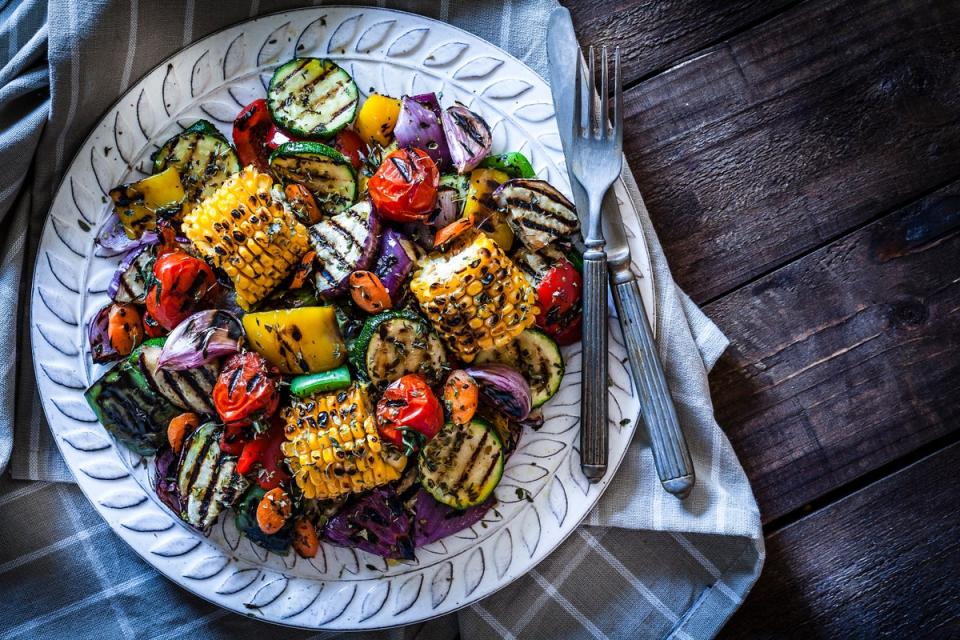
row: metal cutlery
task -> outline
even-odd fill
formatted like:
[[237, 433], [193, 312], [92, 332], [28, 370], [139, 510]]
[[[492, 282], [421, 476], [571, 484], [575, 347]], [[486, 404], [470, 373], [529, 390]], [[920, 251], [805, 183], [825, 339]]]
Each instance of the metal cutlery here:
[[[688, 447], [680, 427], [647, 319], [637, 278], [631, 269], [630, 249], [618, 202], [612, 190], [608, 190], [603, 203], [602, 225], [609, 275], [612, 282], [614, 298], [644, 421], [650, 437], [653, 456], [658, 475], [665, 490], [681, 498], [689, 493], [695, 482], [695, 473]], [[581, 56], [568, 10], [562, 7], [554, 10], [550, 17], [548, 47], [555, 110], [569, 172], [573, 175], [571, 163], [573, 144], [573, 104], [569, 98], [574, 91], [574, 71]], [[587, 194], [576, 180], [570, 181], [578, 212], [588, 211]]]
[[[607, 311], [607, 262], [601, 225], [601, 214], [604, 195], [619, 176], [622, 165], [622, 95], [619, 47], [614, 52], [614, 97], [612, 119], [608, 122], [610, 86], [607, 47], [601, 50], [601, 96], [599, 104], [594, 100], [596, 69], [594, 48], [590, 46], [587, 85], [584, 89], [580, 57], [576, 64], [572, 129], [573, 142], [570, 161], [573, 175], [587, 193], [588, 211], [583, 231], [585, 250], [583, 256], [583, 308], [581, 414], [581, 465], [585, 475], [593, 482], [599, 481], [606, 472], [608, 457]], [[583, 104], [586, 103], [586, 122], [581, 118]]]

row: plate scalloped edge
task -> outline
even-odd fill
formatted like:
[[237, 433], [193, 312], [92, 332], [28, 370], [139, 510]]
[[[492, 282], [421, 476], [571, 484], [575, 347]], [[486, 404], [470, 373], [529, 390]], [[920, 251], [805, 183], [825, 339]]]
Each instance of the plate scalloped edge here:
[[[538, 431], [526, 430], [497, 490], [498, 509], [473, 528], [419, 549], [416, 562], [391, 564], [367, 553], [325, 545], [314, 560], [268, 555], [241, 537], [228, 517], [206, 537], [185, 525], [161, 504], [152, 490], [148, 463], [114, 442], [96, 420], [81, 394], [102, 368], [91, 363], [84, 328], [88, 319], [106, 300], [106, 287], [120, 257], [96, 249], [93, 240], [109, 213], [105, 191], [112, 185], [141, 176], [150, 153], [165, 139], [201, 116], [227, 132], [235, 114], [250, 100], [263, 96], [271, 69], [295, 54], [331, 57], [355, 76], [363, 95], [373, 88], [396, 95], [436, 91], [475, 107], [493, 126], [495, 151], [520, 150], [529, 155], [539, 175], [569, 193], [548, 86], [532, 70], [493, 45], [452, 26], [413, 14], [374, 8], [322, 7], [265, 15], [209, 35], [175, 54], [138, 81], [100, 120], [73, 159], [56, 194], [38, 249], [31, 299], [31, 341], [41, 403], [57, 443], [80, 488], [113, 530], [150, 564], [180, 586], [220, 606], [248, 616], [290, 626], [332, 630], [374, 629], [413, 623], [454, 611], [496, 591], [531, 569], [562, 542], [587, 515], [621, 463], [636, 427], [639, 409], [625, 365], [626, 356], [612, 315], [610, 325], [610, 471], [600, 484], [589, 484], [580, 472], [577, 442], [580, 354], [578, 345], [563, 349], [568, 369], [559, 393], [545, 407], [546, 424]], [[637, 219], [625, 219], [647, 309], [654, 309], [648, 252]]]

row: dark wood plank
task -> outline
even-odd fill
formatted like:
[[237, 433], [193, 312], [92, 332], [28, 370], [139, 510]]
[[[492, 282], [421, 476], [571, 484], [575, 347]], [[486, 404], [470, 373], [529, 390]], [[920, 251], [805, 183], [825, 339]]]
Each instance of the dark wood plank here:
[[958, 593], [960, 568], [960, 444], [956, 444], [925, 459], [783, 529], [767, 539], [768, 558], [763, 573], [741, 609], [719, 635], [721, 639], [764, 638], [960, 638], [960, 600]]
[[744, 28], [776, 13], [797, 0], [731, 0], [723, 2], [705, 2], [699, 0], [581, 0], [574, 2], [568, 1], [561, 3], [570, 8], [579, 41], [584, 45], [621, 46], [623, 78], [626, 84], [664, 68]]
[[715, 298], [870, 219], [877, 214], [906, 203], [960, 175], [960, 3], [937, 0], [875, 0], [853, 3], [836, 0], [805, 2], [683, 64], [638, 85], [627, 94], [626, 148], [678, 282], [699, 302]]
[[960, 427], [960, 193], [959, 181], [907, 207], [887, 216], [707, 306], [706, 311], [731, 338], [733, 343], [710, 377], [718, 420], [727, 432], [751, 479], [765, 522], [781, 516], [828, 491]]

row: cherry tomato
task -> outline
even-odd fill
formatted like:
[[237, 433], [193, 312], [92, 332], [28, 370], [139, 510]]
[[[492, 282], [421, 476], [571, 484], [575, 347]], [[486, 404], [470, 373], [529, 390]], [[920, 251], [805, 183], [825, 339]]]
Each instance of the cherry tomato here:
[[204, 261], [194, 257], [181, 250], [172, 250], [158, 257], [154, 266], [154, 278], [156, 283], [150, 288], [146, 300], [147, 310], [151, 317], [165, 329], [169, 331], [201, 307], [202, 303], [210, 297], [217, 287], [216, 279], [212, 270]]
[[242, 426], [251, 425], [254, 421], [267, 418], [276, 411], [279, 401], [278, 383], [280, 373], [260, 355], [254, 352], [242, 352], [230, 357], [223, 366], [212, 393], [215, 408], [225, 424]]
[[570, 261], [564, 259], [552, 266], [539, 280], [536, 287], [540, 312], [535, 323], [562, 345], [570, 344], [579, 340], [581, 323], [582, 283], [581, 275]]
[[280, 448], [281, 444], [285, 442], [284, 425], [276, 421], [267, 431], [259, 434], [245, 444], [237, 464], [237, 471], [245, 476], [255, 472], [258, 484], [261, 488], [269, 490], [279, 486], [290, 477], [284, 466], [284, 456]]
[[362, 156], [366, 154], [366, 145], [357, 133], [349, 129], [342, 130], [334, 137], [332, 146], [349, 159], [355, 170], [359, 170], [362, 165]]
[[479, 388], [475, 380], [465, 370], [454, 370], [449, 374], [443, 389], [443, 400], [452, 422], [459, 425], [466, 424], [472, 419], [476, 412], [479, 400]]
[[385, 390], [377, 406], [376, 412], [379, 432], [383, 439], [403, 449], [409, 454], [422, 442], [431, 439], [438, 433], [444, 422], [443, 408], [423, 377], [418, 374], [408, 374], [391, 383]]
[[252, 164], [262, 171], [269, 171], [269, 159], [270, 151], [265, 144], [274, 126], [265, 98], [258, 99], [246, 106], [236, 118], [233, 124], [233, 138], [238, 157], [243, 166]]
[[434, 162], [425, 151], [414, 148], [397, 149], [385, 157], [381, 165], [368, 182], [368, 191], [375, 207], [382, 217], [397, 222], [413, 222], [426, 219], [435, 208], [439, 178], [439, 172]]
[[349, 286], [352, 299], [363, 310], [371, 314], [375, 314], [391, 308], [392, 304], [389, 293], [377, 275], [369, 271], [355, 271], [349, 275]]
[[142, 316], [143, 327], [147, 338], [153, 338], [163, 336], [168, 333], [166, 329], [160, 325], [154, 317], [148, 312], [144, 312]]
[[251, 436], [251, 430], [249, 426], [244, 424], [227, 424], [221, 437], [220, 446], [221, 451], [228, 455], [240, 455]]

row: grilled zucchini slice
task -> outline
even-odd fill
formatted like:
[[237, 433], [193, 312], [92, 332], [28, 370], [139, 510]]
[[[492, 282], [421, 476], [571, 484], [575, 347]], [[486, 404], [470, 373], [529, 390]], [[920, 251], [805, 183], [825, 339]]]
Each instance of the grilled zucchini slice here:
[[474, 362], [478, 364], [493, 363], [502, 363], [517, 369], [527, 381], [531, 389], [532, 406], [537, 409], [555, 395], [560, 386], [565, 370], [563, 359], [558, 344], [550, 337], [538, 329], [527, 329], [513, 341], [499, 348], [485, 350], [479, 353]]
[[171, 166], [176, 168], [186, 195], [186, 202], [195, 202], [209, 195], [230, 176], [241, 169], [238, 156], [228, 141], [212, 124], [205, 120], [199, 120], [190, 127], [169, 139], [154, 156], [154, 174], [158, 173]]
[[213, 423], [208, 423], [198, 428], [185, 442], [177, 473], [177, 482], [183, 508], [181, 516], [188, 523], [204, 531], [214, 524], [222, 511], [233, 505], [246, 490], [250, 483], [236, 471], [237, 457], [224, 454], [220, 448], [221, 429]]
[[219, 371], [219, 367], [216, 361], [191, 369], [180, 371], [172, 371], [159, 367], [158, 363], [163, 345], [151, 344], [143, 344], [137, 363], [141, 373], [155, 391], [177, 407], [203, 415], [213, 415], [215, 410], [211, 402], [212, 393]]
[[270, 156], [270, 168], [281, 182], [297, 182], [309, 189], [315, 197], [318, 205], [326, 215], [334, 215], [348, 209], [355, 201], [357, 194], [357, 185], [355, 171], [350, 161], [338, 151], [322, 143], [301, 141], [285, 143], [279, 146]]
[[410, 311], [389, 311], [369, 318], [352, 346], [350, 358], [355, 370], [375, 385], [382, 387], [408, 373], [419, 373], [433, 386], [442, 380], [447, 364], [446, 354], [442, 342], [426, 321]]
[[347, 72], [330, 60], [305, 57], [295, 59], [277, 68], [271, 79], [267, 94], [268, 105], [274, 121], [283, 128], [301, 137], [325, 138], [336, 133], [353, 121], [359, 100], [357, 85]]
[[418, 462], [421, 485], [438, 501], [456, 509], [464, 509], [483, 503], [491, 494], [499, 482], [503, 472], [505, 457], [502, 443], [495, 429], [484, 420], [477, 418], [465, 425], [446, 424], [436, 436], [428, 442], [420, 453]]
[[564, 196], [547, 182], [541, 180], [511, 179], [497, 188], [492, 197], [499, 210], [506, 213], [511, 227], [522, 243], [532, 251], [537, 251], [557, 240], [567, 237], [580, 228], [574, 205]]

